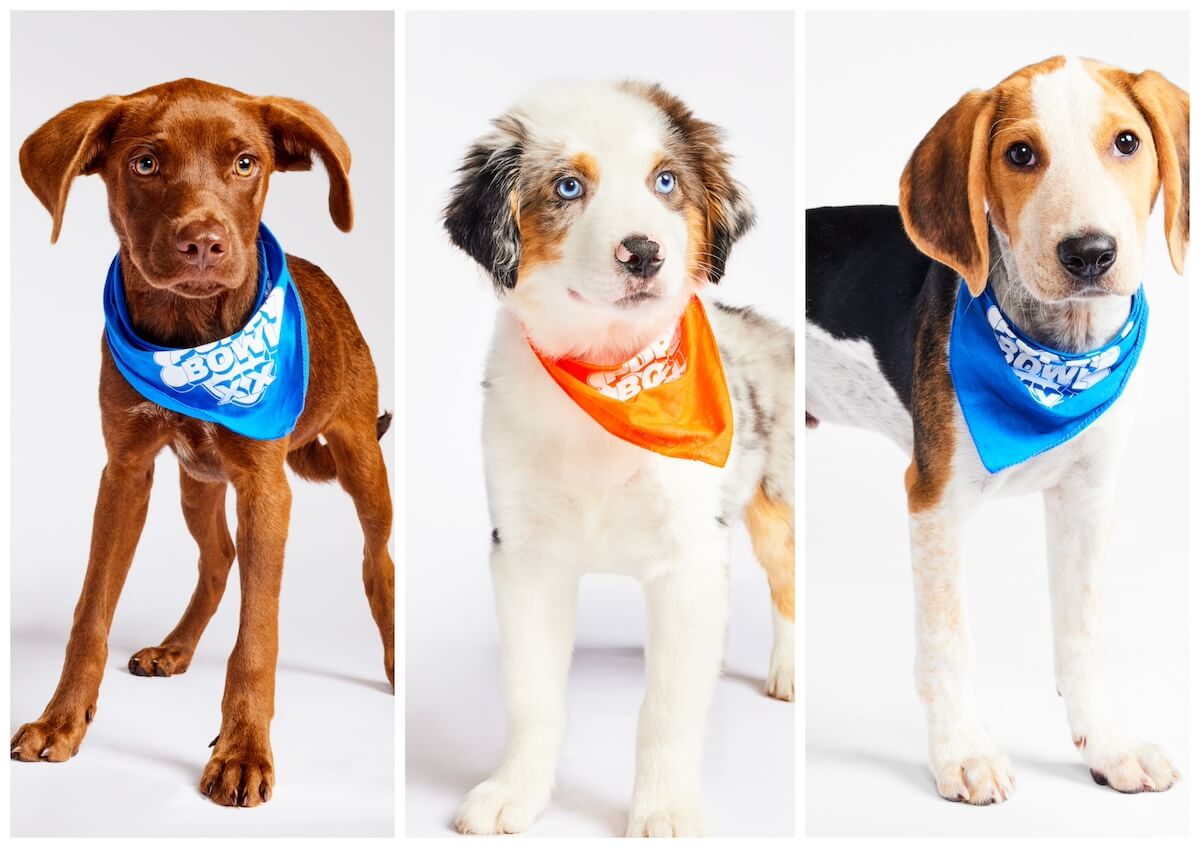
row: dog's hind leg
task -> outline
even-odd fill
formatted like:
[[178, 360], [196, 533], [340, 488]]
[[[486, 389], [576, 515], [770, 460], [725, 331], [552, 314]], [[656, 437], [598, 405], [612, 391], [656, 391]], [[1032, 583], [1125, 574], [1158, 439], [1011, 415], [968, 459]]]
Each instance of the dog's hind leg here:
[[372, 614], [381, 636], [387, 678], [394, 686], [394, 564], [388, 549], [392, 520], [392, 503], [386, 468], [378, 439], [382, 436], [374, 412], [373, 399], [369, 416], [357, 416], [353, 419], [339, 419], [326, 429], [325, 435], [336, 462], [338, 480], [354, 502], [364, 534], [363, 582]]
[[235, 548], [228, 526], [225, 507], [227, 482], [201, 482], [190, 476], [180, 465], [181, 506], [186, 524], [199, 548], [198, 582], [184, 614], [176, 626], [158, 646], [145, 648], [135, 653], [128, 662], [129, 671], [134, 675], [165, 677], [186, 672], [197, 644], [207, 624], [217, 609], [224, 592], [229, 571], [235, 556]]
[[745, 511], [746, 522], [756, 556], [766, 572], [772, 598], [774, 638], [765, 690], [771, 697], [790, 701], [794, 699], [795, 664], [794, 659], [794, 511], [792, 505], [779, 498], [772, 499], [761, 485]]

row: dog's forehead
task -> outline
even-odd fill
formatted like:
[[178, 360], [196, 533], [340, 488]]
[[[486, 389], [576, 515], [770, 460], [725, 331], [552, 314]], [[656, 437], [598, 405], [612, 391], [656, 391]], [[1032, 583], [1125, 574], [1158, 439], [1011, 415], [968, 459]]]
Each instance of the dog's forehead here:
[[1008, 117], [1040, 117], [1053, 116], [1056, 121], [1067, 121], [1082, 130], [1095, 123], [1105, 111], [1137, 114], [1137, 110], [1125, 90], [1112, 82], [1111, 75], [1121, 73], [1118, 69], [1093, 60], [1064, 56], [1058, 56], [1021, 69], [994, 87], [999, 99], [1001, 115]]
[[236, 136], [248, 142], [265, 137], [260, 111], [255, 106], [255, 99], [235, 90], [197, 80], [185, 79], [159, 85], [128, 95], [125, 99], [118, 137], [131, 136], [151, 139], [160, 135], [162, 142], [184, 138], [196, 140], [225, 138]]
[[558, 149], [569, 155], [588, 152], [603, 165], [606, 159], [648, 158], [661, 154], [668, 144], [669, 122], [661, 110], [647, 99], [610, 83], [559, 86], [542, 90], [518, 104], [514, 111], [525, 125], [534, 144], [550, 149]]

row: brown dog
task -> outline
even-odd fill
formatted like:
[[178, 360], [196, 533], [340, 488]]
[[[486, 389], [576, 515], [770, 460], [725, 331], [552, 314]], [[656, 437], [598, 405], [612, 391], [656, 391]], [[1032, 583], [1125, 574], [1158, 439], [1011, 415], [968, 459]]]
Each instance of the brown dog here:
[[[168, 445], [179, 458], [182, 512], [200, 551], [198, 585], [178, 625], [159, 645], [136, 652], [128, 664], [133, 675], [168, 676], [186, 671], [202, 632], [219, 604], [236, 550], [243, 599], [238, 636], [228, 663], [220, 732], [199, 784], [203, 793], [222, 805], [254, 806], [269, 799], [275, 779], [268, 731], [273, 714], [279, 596], [291, 495], [283, 463], [308, 480], [338, 480], [353, 498], [365, 535], [363, 578], [371, 610], [382, 637], [387, 678], [393, 683], [393, 563], [387, 548], [393, 513], [380, 439], [391, 415], [378, 416], [378, 386], [370, 353], [341, 294], [320, 268], [290, 254], [286, 260], [305, 310], [309, 339], [309, 384], [304, 409], [292, 434], [262, 442], [149, 403], [128, 384], [102, 341], [101, 410], [107, 457], [96, 505], [89, 562], [58, 687], [40, 719], [19, 728], [11, 742], [13, 760], [61, 762], [75, 754], [94, 715], [114, 610], [144, 524], [157, 453]], [[27, 139], [19, 152], [22, 176], [53, 217], [52, 241], [57, 240], [70, 184], [76, 175], [100, 173], [107, 187], [111, 220], [119, 238], [125, 295], [132, 324], [142, 339], [167, 347], [194, 346], [224, 338], [243, 326], [256, 305], [258, 273], [256, 238], [272, 171], [309, 170], [313, 153], [321, 157], [330, 179], [329, 209], [334, 223], [345, 232], [352, 226], [348, 146], [326, 117], [304, 102], [257, 96], [186, 78], [131, 94], [78, 103], [54, 117]], [[225, 515], [226, 488], [231, 482], [236, 494], [238, 535], [235, 549]]]

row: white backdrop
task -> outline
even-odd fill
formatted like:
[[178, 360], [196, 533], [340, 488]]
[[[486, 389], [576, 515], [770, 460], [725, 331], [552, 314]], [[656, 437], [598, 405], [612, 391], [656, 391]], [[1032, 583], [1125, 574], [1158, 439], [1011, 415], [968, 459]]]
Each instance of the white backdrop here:
[[[10, 732], [39, 716], [56, 683], [86, 562], [96, 487], [105, 461], [96, 395], [103, 316], [100, 290], [116, 246], [99, 177], [78, 178], [73, 186], [59, 243], [50, 247], [50, 218], [19, 177], [15, 153], [23, 139], [46, 119], [77, 101], [130, 91], [184, 76], [195, 76], [251, 93], [289, 96], [311, 102], [329, 116], [352, 148], [356, 228], [344, 235], [329, 221], [325, 172], [274, 175], [264, 217], [288, 251], [317, 263], [334, 279], [353, 309], [379, 370], [382, 406], [394, 409], [393, 244], [394, 222], [394, 42], [392, 14], [71, 13], [14, 15], [12, 26], [12, 362], [12, 656]], [[350, 498], [335, 484], [316, 486], [293, 478], [294, 499], [281, 606], [280, 661], [272, 738], [278, 782], [271, 803], [252, 810], [221, 808], [200, 795], [197, 786], [220, 720], [225, 664], [236, 634], [239, 600], [237, 571], [186, 675], [171, 679], [134, 678], [125, 667], [132, 652], [157, 643], [176, 623], [195, 585], [197, 552], [180, 516], [176, 461], [168, 452], [160, 456], [147, 523], [114, 623], [97, 716], [76, 758], [58, 765], [11, 763], [13, 834], [390, 835], [394, 817], [394, 700], [384, 674], [381, 648], [361, 584], [362, 535]], [[388, 435], [382, 443], [390, 465], [395, 441]]]
[[[480, 445], [481, 392], [479, 387], [496, 304], [490, 284], [475, 264], [449, 244], [439, 216], [461, 157], [494, 118], [537, 83], [574, 78], [635, 78], [661, 82], [703, 117], [727, 128], [736, 171], [758, 206], [759, 224], [733, 251], [729, 269], [717, 292], [722, 301], [751, 305], [791, 325], [794, 313], [794, 161], [793, 20], [790, 14], [621, 13], [412, 14], [407, 17], [407, 223], [406, 296], [408, 424], [406, 831], [409, 835], [446, 835], [463, 794], [497, 765], [503, 739], [504, 713], [498, 670], [499, 655], [488, 563], [489, 533]], [[616, 835], [623, 832], [633, 776], [634, 730], [642, 692], [643, 604], [636, 582], [593, 575], [584, 580], [569, 694], [570, 716], [555, 800], [531, 833], [535, 835]], [[761, 695], [770, 646], [770, 609], [765, 580], [739, 527], [733, 562], [733, 605], [725, 677], [717, 691], [703, 777], [710, 833], [741, 836], [791, 834], [794, 820], [794, 708]]]
[[[808, 835], [1145, 835], [1185, 833], [1189, 784], [1187, 705], [1187, 487], [1186, 303], [1189, 285], [1172, 271], [1163, 242], [1161, 205], [1148, 226], [1146, 286], [1152, 325], [1140, 369], [1144, 406], [1122, 469], [1123, 511], [1114, 528], [1105, 601], [1110, 672], [1118, 714], [1127, 718], [1127, 731], [1163, 744], [1186, 779], [1165, 794], [1126, 797], [1094, 785], [1072, 746], [1061, 701], [1055, 694], [1040, 496], [993, 502], [982, 510], [966, 541], [968, 612], [976, 649], [976, 690], [994, 740], [1012, 757], [1019, 789], [1009, 803], [983, 810], [940, 800], [925, 762], [926, 732], [913, 681], [912, 599], [903, 475], [908, 459], [881, 435], [825, 425], [807, 435], [807, 724], [806, 806]], [[988, 88], [1023, 65], [1062, 53], [1092, 57], [1133, 70], [1151, 67], [1187, 88], [1187, 17], [1179, 14], [1019, 13], [810, 14], [807, 18], [806, 206], [896, 203], [899, 176], [910, 151], [940, 115], [970, 88]]]

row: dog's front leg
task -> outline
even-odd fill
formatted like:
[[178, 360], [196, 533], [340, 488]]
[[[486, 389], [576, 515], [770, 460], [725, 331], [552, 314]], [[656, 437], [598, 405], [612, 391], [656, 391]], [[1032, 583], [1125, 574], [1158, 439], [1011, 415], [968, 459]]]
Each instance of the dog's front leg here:
[[646, 653], [647, 688], [638, 723], [636, 777], [627, 833], [627, 837], [694, 836], [703, 834], [700, 781], [701, 758], [710, 704], [721, 666], [728, 615], [728, 566], [726, 541], [724, 548], [720, 543], [648, 580], [645, 585], [648, 619]]
[[63, 762], [75, 754], [95, 713], [98, 693], [108, 653], [107, 641], [115, 609], [144, 525], [153, 478], [153, 459], [163, 442], [109, 445], [109, 460], [102, 474], [94, 516], [90, 555], [82, 591], [76, 609], [58, 687], [39, 720], [21, 726], [11, 740], [12, 760]]
[[1055, 673], [1058, 690], [1065, 703], [1073, 741], [1096, 782], [1123, 792], [1162, 791], [1171, 787], [1180, 776], [1165, 755], [1154, 745], [1129, 738], [1117, 731], [1109, 711], [1109, 700], [1103, 677], [1099, 585], [1115, 493], [1111, 482], [1098, 487], [1074, 478], [1045, 493], [1048, 566], [1055, 644]]
[[455, 826], [459, 832], [477, 834], [516, 833], [529, 829], [550, 800], [557, 760], [566, 727], [566, 686], [572, 647], [580, 576], [570, 566], [549, 560], [539, 544], [522, 545], [496, 531], [491, 562], [500, 632], [505, 699], [507, 708], [507, 736], [501, 763], [492, 776], [472, 789], [458, 810]]
[[269, 733], [273, 713], [278, 637], [278, 612], [284, 552], [292, 497], [284, 469], [287, 439], [258, 443], [223, 431], [216, 444], [232, 481], [237, 497], [237, 546], [241, 594], [240, 624], [235, 645], [228, 662], [220, 729], [213, 752], [200, 781], [201, 792], [222, 805], [255, 806], [270, 799], [275, 779]]
[[1008, 758], [996, 749], [979, 716], [970, 687], [971, 646], [966, 621], [963, 597], [959, 535], [961, 518], [955, 506], [938, 505], [909, 514], [916, 613], [917, 653], [915, 671], [918, 693], [926, 709], [931, 767], [939, 794], [946, 799], [981, 805], [1006, 800], [1013, 788], [1014, 780]]

